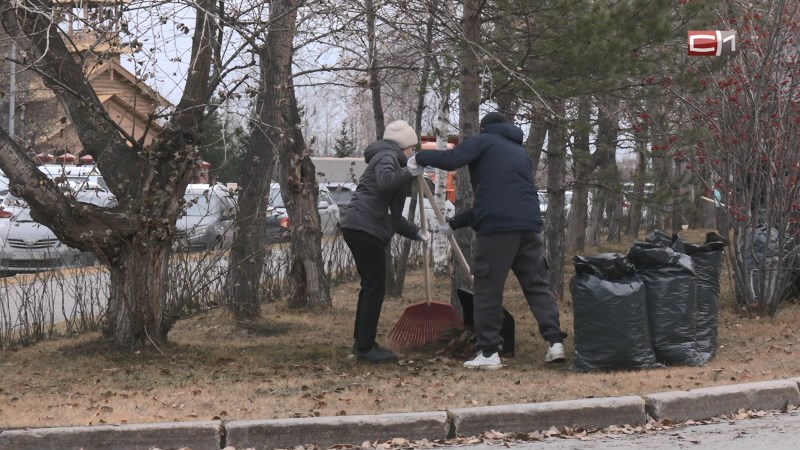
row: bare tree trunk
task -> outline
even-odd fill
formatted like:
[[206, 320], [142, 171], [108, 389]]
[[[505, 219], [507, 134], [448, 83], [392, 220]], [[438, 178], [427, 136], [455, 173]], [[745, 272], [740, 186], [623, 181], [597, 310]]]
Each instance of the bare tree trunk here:
[[587, 183], [592, 171], [590, 148], [591, 122], [591, 97], [583, 96], [578, 101], [577, 119], [575, 129], [575, 144], [572, 152], [573, 156], [574, 172], [573, 192], [567, 226], [566, 247], [569, 251], [584, 251], [586, 242], [586, 232], [588, 221], [588, 190]]
[[118, 258], [109, 261], [110, 269], [110, 289], [109, 304], [104, 334], [113, 341], [114, 346], [121, 350], [130, 350], [140, 343], [149, 343], [158, 346], [166, 340], [167, 334], [176, 319], [164, 320], [165, 316], [167, 266], [171, 246], [169, 241], [146, 239], [147, 245], [133, 245]]
[[[478, 129], [479, 120], [478, 116], [480, 101], [480, 82], [479, 71], [480, 63], [477, 53], [480, 42], [481, 14], [482, 0], [464, 0], [463, 5], [462, 31], [463, 41], [460, 53], [459, 119], [460, 137], [461, 141], [474, 134]], [[456, 212], [460, 212], [471, 207], [475, 198], [471, 188], [468, 167], [464, 166], [457, 171]], [[469, 228], [461, 228], [455, 234], [457, 242], [468, 261], [471, 261], [472, 251], [473, 231]], [[457, 288], [471, 285], [470, 276], [462, 270], [457, 270], [453, 279], [451, 301], [458, 306]]]
[[[432, 53], [433, 28], [435, 18], [433, 9], [432, 9], [426, 22], [426, 30], [423, 65], [420, 75], [420, 84], [417, 94], [417, 104], [416, 108], [414, 128], [417, 135], [421, 135], [422, 118], [425, 108], [425, 99], [430, 72]], [[404, 239], [393, 290], [389, 291], [389, 295], [397, 297], [402, 296], [411, 247], [411, 240]], [[407, 218], [410, 223], [414, 223], [417, 203], [417, 195], [415, 195], [417, 188], [417, 184], [412, 182], [412, 187], [408, 214]]]
[[[411, 247], [411, 240], [407, 239], [403, 239], [402, 247], [399, 266], [396, 271], [396, 278], [392, 291], [387, 290], [387, 295], [395, 297], [401, 297], [403, 294], [404, 285]], [[407, 215], [407, 219], [410, 223], [414, 223], [416, 215], [416, 211], [418, 206], [417, 195], [417, 183], [412, 183], [411, 190], [411, 195], [409, 203], [409, 210]], [[391, 262], [391, 258], [389, 258], [387, 262]]]
[[533, 108], [531, 115], [531, 129], [527, 140], [525, 146], [531, 158], [534, 172], [538, 170], [540, 162], [547, 130], [547, 124], [543, 118], [543, 112], [538, 108]]
[[[449, 63], [444, 63], [445, 70], [440, 70], [439, 77], [440, 93], [441, 97], [439, 102], [437, 124], [435, 131], [436, 137], [437, 150], [443, 151], [447, 148], [450, 108], [450, 84], [451, 80], [448, 76], [450, 67]], [[456, 263], [452, 260], [453, 254], [450, 250], [450, 244], [447, 239], [439, 233], [434, 233], [432, 241], [432, 247], [434, 259], [434, 272], [438, 275], [446, 275], [450, 266]], [[436, 207], [443, 209], [447, 201], [447, 193], [449, 172], [436, 168], [436, 184], [434, 192], [437, 203]]]
[[598, 247], [601, 243], [600, 237], [603, 227], [604, 220], [603, 219], [604, 213], [606, 206], [606, 190], [600, 187], [594, 188], [594, 190], [588, 227], [586, 234], [586, 247]]
[[[288, 302], [291, 307], [331, 307], [331, 302], [328, 279], [325, 273], [322, 255], [322, 236], [319, 212], [317, 208], [319, 188], [316, 178], [316, 171], [301, 131], [301, 120], [292, 84], [289, 81], [288, 116], [286, 121], [289, 127], [289, 132], [281, 144], [280, 159], [283, 169], [280, 174], [281, 191], [290, 220], [291, 257]], [[291, 40], [286, 50], [291, 52]]]
[[628, 199], [629, 203], [629, 211], [628, 224], [626, 232], [626, 236], [634, 238], [638, 237], [642, 222], [643, 203], [645, 195], [645, 185], [648, 157], [647, 143], [648, 143], [648, 124], [643, 122], [638, 125], [642, 128], [642, 131], [634, 133], [635, 144], [637, 155], [637, 163], [632, 194]]
[[617, 141], [619, 132], [619, 100], [612, 98], [607, 98], [600, 102], [600, 108], [598, 118], [598, 151], [604, 154], [601, 184], [607, 187], [606, 208], [609, 227], [608, 239], [613, 242], [621, 241], [622, 213], [622, 206], [623, 200], [621, 179], [616, 160]]
[[295, 27], [297, 2], [293, 0], [282, 0], [271, 3], [270, 26], [265, 45], [260, 52], [260, 90], [256, 100], [255, 121], [252, 126], [247, 156], [241, 166], [240, 180], [242, 188], [239, 195], [238, 212], [234, 222], [234, 238], [230, 252], [229, 263], [233, 269], [226, 279], [226, 292], [229, 303], [229, 308], [237, 320], [249, 320], [257, 318], [260, 313], [260, 286], [267, 243], [265, 217], [276, 152], [281, 143], [283, 131], [286, 126], [282, 112], [288, 103], [288, 89], [291, 72], [291, 52]]
[[566, 113], [564, 99], [553, 99], [551, 103], [554, 114], [548, 125], [548, 153], [547, 157], [548, 175], [548, 203], [546, 229], [546, 252], [549, 264], [551, 290], [558, 300], [563, 299], [564, 285], [564, 244], [565, 219], [564, 212], [564, 183], [566, 167], [566, 138], [564, 118]]
[[368, 67], [369, 85], [371, 93], [373, 114], [376, 132], [376, 139], [381, 139], [385, 129], [384, 111], [382, 106], [381, 89], [381, 84], [379, 74], [379, 63], [377, 55], [376, 16], [376, 9], [374, 4], [374, 0], [365, 0], [365, 10], [367, 23], [368, 57], [369, 69]]

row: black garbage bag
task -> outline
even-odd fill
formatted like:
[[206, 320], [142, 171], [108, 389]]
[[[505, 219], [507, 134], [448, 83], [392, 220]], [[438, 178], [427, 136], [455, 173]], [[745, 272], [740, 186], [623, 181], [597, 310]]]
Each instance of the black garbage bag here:
[[652, 343], [657, 360], [668, 365], [683, 365], [698, 366], [704, 363], [697, 350], [696, 333], [696, 285], [694, 268], [691, 257], [659, 244], [636, 241], [628, 254], [628, 258], [634, 265], [645, 286], [647, 309]]
[[650, 339], [644, 284], [636, 274], [633, 267], [623, 255], [607, 253], [592, 257], [578, 256], [573, 258], [576, 271], [570, 282], [574, 313], [575, 358], [574, 369], [580, 371], [653, 368], [662, 366], [657, 363]]
[[645, 241], [651, 243], [661, 244], [665, 247], [671, 248], [676, 251], [681, 253], [685, 253], [685, 244], [679, 233], [674, 233], [670, 235], [659, 229], [655, 229], [648, 234], [645, 238]]
[[[783, 291], [776, 294], [779, 301], [790, 295], [794, 267], [798, 259], [799, 252], [791, 235], [784, 233], [783, 250], [779, 249], [780, 245], [779, 231], [775, 228], [768, 228], [764, 225], [759, 225], [754, 233], [746, 232], [744, 257], [745, 275], [752, 280], [753, 300], [756, 304], [760, 303], [763, 288], [762, 284], [772, 283]], [[762, 262], [766, 259], [777, 258], [780, 253], [781, 259], [777, 264], [769, 264], [768, 260], [764, 265], [771, 270], [764, 277], [763, 283], [761, 274]], [[737, 287], [736, 295], [738, 304], [745, 305], [746, 297]]]
[[715, 357], [718, 346], [718, 338], [720, 287], [720, 277], [725, 255], [724, 250], [728, 243], [727, 239], [716, 233], [712, 232], [706, 234], [705, 244], [700, 245], [685, 243], [686, 253], [691, 257], [694, 264], [697, 285], [696, 294], [696, 338], [698, 351], [706, 363]]

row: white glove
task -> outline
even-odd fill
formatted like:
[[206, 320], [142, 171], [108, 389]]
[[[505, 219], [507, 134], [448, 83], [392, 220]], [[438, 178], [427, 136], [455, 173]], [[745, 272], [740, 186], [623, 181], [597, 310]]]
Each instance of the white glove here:
[[419, 166], [415, 158], [415, 154], [407, 160], [407, 165], [409, 172], [412, 176], [418, 176], [424, 174], [424, 166]]
[[417, 240], [427, 243], [430, 241], [431, 237], [431, 233], [428, 231], [424, 231], [420, 230], [417, 235]]
[[448, 237], [453, 235], [455, 231], [449, 224], [450, 223], [444, 223], [442, 224], [438, 224], [438, 230], [444, 237]]

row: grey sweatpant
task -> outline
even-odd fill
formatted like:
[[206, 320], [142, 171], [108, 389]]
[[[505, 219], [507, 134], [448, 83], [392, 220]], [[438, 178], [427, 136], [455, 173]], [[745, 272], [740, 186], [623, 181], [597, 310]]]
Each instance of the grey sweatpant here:
[[558, 304], [550, 289], [548, 269], [545, 263], [543, 241], [538, 233], [530, 231], [497, 233], [477, 236], [475, 240], [474, 263], [472, 269], [474, 277], [474, 318], [477, 337], [477, 349], [495, 351], [502, 348], [503, 340], [500, 334], [503, 317], [503, 291], [509, 268], [513, 271], [520, 284], [529, 306], [538, 324], [540, 335], [550, 343], [562, 342], [566, 335], [560, 328]]

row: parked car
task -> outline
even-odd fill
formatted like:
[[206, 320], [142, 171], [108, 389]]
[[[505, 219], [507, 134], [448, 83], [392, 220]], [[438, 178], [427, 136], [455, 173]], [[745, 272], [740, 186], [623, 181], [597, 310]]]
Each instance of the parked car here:
[[340, 215], [344, 215], [357, 188], [357, 184], [350, 182], [327, 182], [323, 184], [329, 191], [334, 201], [337, 205], [339, 207]]
[[[267, 235], [272, 241], [286, 241], [289, 237], [289, 229], [291, 225], [290, 219], [286, 210], [286, 206], [281, 195], [280, 186], [278, 183], [272, 183], [268, 200], [269, 204], [266, 221]], [[317, 208], [320, 216], [320, 222], [322, 234], [328, 236], [337, 234], [340, 227], [340, 210], [337, 204], [334, 200], [329, 190], [324, 184], [320, 184], [319, 189]]]
[[80, 265], [84, 260], [81, 251], [72, 248], [62, 243], [49, 228], [34, 221], [30, 215], [30, 209], [26, 207], [18, 210], [11, 218], [0, 221], [0, 273], [5, 276], [13, 275], [17, 273], [28, 273], [35, 272], [68, 266]]
[[[83, 252], [63, 244], [49, 228], [34, 221], [27, 204], [24, 200], [8, 193], [3, 202], [7, 207], [1, 211], [0, 220], [0, 273], [7, 276], [19, 273], [28, 273], [69, 266], [88, 265], [96, 259], [90, 252]], [[73, 195], [77, 201], [105, 207], [116, 205], [113, 195], [101, 189], [82, 189], [66, 192], [64, 194]]]
[[39, 170], [57, 182], [67, 181], [73, 184], [76, 184], [82, 189], [86, 187], [99, 187], [108, 191], [108, 187], [100, 174], [99, 169], [93, 165], [83, 165], [79, 166], [75, 165], [46, 164], [39, 166]]
[[232, 231], [231, 227], [235, 216], [236, 202], [235, 196], [224, 184], [189, 184], [184, 195], [184, 211], [176, 223], [175, 250], [205, 250], [217, 248], [228, 248], [232, 242]]

